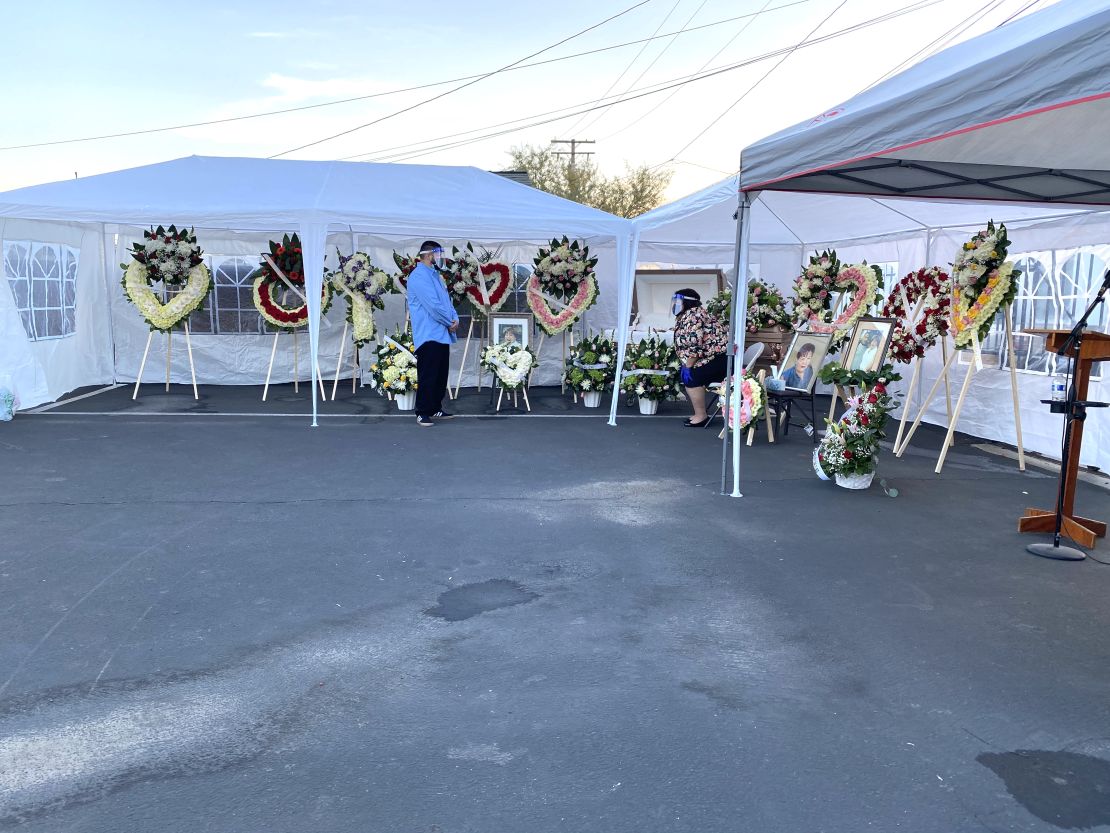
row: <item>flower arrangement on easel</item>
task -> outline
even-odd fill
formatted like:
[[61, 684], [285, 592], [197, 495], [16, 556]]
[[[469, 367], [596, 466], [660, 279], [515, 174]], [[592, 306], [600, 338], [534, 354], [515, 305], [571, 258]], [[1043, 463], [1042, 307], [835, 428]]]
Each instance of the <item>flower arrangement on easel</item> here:
[[653, 336], [627, 346], [620, 387], [622, 392], [637, 397], [641, 413], [647, 415], [656, 413], [660, 401], [680, 398], [679, 375], [681, 364], [673, 344], [662, 338]]
[[[121, 280], [125, 295], [149, 326], [150, 330], [136, 382], [132, 399], [136, 399], [155, 331], [166, 333], [166, 390], [169, 391], [172, 348], [172, 330], [181, 325], [184, 330], [195, 399], [199, 399], [192, 353], [188, 318], [193, 312], [202, 310], [212, 285], [211, 275], [203, 259], [203, 253], [197, 242], [195, 230], [171, 225], [167, 229], [160, 225], [143, 232], [143, 242], [133, 244], [131, 264], [121, 264], [124, 274]], [[162, 283], [161, 300], [154, 289], [155, 283]]]
[[347, 256], [342, 255], [337, 248], [338, 268], [329, 275], [329, 281], [338, 295], [347, 301], [346, 314], [331, 395], [333, 401], [336, 397], [339, 377], [348, 348], [347, 336], [349, 331], [352, 336], [351, 344], [352, 394], [360, 374], [359, 361], [359, 351], [374, 338], [376, 330], [374, 310], [384, 310], [384, 296], [393, 291], [393, 280], [386, 272], [374, 266], [369, 255], [363, 252], [355, 252]]
[[[298, 329], [308, 324], [308, 304], [304, 293], [305, 283], [302, 249], [298, 234], [284, 235], [281, 242], [271, 240], [268, 244], [269, 251], [262, 253], [258, 269], [253, 273], [252, 294], [254, 305], [269, 329], [274, 330], [274, 340], [263, 392], [262, 401], [267, 400], [279, 338], [282, 332], [293, 332], [293, 375], [294, 391], [299, 393], [299, 346], [297, 336]], [[333, 299], [331, 282], [325, 279], [322, 283], [321, 316], [327, 313]], [[326, 398], [322, 375], [317, 362], [316, 373], [322, 400]]]
[[496, 383], [501, 390], [498, 396], [497, 411], [500, 411], [505, 390], [511, 393], [515, 405], [517, 393], [522, 393], [528, 411], [531, 411], [527, 393], [527, 386], [530, 374], [538, 364], [537, 356], [531, 349], [514, 342], [503, 342], [487, 345], [480, 354], [481, 367], [494, 375]]
[[415, 407], [415, 395], [418, 385], [416, 350], [411, 333], [398, 329], [393, 335], [385, 337], [376, 349], [376, 361], [371, 365], [371, 386], [398, 404], [398, 410], [409, 411]]
[[1021, 274], [1007, 258], [1010, 242], [1005, 224], [995, 225], [992, 219], [986, 226], [963, 244], [955, 259], [952, 272], [953, 296], [949, 333], [953, 338], [956, 348], [945, 360], [941, 371], [921, 406], [917, 417], [896, 452], [897, 456], [902, 456], [941, 384], [948, 385], [948, 371], [958, 356], [970, 348], [972, 355], [959, 397], [949, 417], [949, 426], [935, 469], [935, 473], [940, 473], [953, 440], [956, 427], [972, 378], [983, 366], [981, 343], [988, 335], [999, 312], [1003, 313], [1007, 351], [1011, 359], [1009, 367], [1019, 470], [1025, 471], [1025, 463], [1020, 411], [1016, 362], [1012, 360], [1014, 350], [1011, 306], [1018, 289], [1017, 279]]
[[575, 240], [570, 242], [565, 235], [560, 239], [552, 239], [549, 248], [540, 248], [534, 260], [534, 270], [526, 286], [527, 303], [546, 336], [556, 335], [571, 327], [597, 301], [598, 291], [595, 268], [599, 259], [590, 256], [588, 247]]
[[795, 324], [812, 332], [833, 335], [830, 353], [846, 342], [859, 319], [865, 315], [871, 306], [882, 302], [883, 275], [880, 268], [866, 263], [844, 265], [838, 259], [835, 250], [826, 250], [811, 257], [808, 266], [795, 281], [794, 316]]

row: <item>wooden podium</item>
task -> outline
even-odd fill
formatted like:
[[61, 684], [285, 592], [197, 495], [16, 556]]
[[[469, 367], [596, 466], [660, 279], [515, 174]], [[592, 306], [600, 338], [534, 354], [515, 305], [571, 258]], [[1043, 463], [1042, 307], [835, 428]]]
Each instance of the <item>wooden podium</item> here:
[[[1105, 537], [1107, 530], [1107, 523], [1076, 516], [1073, 508], [1080, 456], [1084, 421], [1078, 418], [1072, 422], [1070, 446], [1067, 461], [1062, 461], [1064, 486], [1062, 534], [1086, 549], [1094, 548], [1097, 537]], [[1067, 355], [1075, 360], [1074, 375], [1077, 401], [1086, 402], [1092, 362], [1110, 359], [1110, 335], [1088, 330], [1083, 336], [1080, 354], [1077, 358], [1073, 347]], [[1019, 532], [1055, 532], [1055, 511], [1029, 508], [1019, 520]], [[1045, 337], [1047, 350], [1054, 353], [1062, 347], [1070, 335], [1071, 330], [1042, 330], [1032, 329], [1024, 332]]]

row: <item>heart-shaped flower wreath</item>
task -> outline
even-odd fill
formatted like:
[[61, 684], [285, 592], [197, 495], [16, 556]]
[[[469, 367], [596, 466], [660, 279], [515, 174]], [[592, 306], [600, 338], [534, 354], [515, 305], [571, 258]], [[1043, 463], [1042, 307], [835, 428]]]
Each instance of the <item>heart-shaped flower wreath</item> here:
[[534, 270], [526, 285], [527, 301], [539, 324], [548, 335], [555, 335], [573, 325], [597, 300], [598, 292], [595, 269], [597, 258], [590, 258], [588, 248], [577, 241], [570, 241], [565, 235], [560, 239], [552, 239], [550, 248], [541, 248], [534, 260]]
[[[843, 266], [837, 258], [835, 251], [825, 251], [810, 258], [810, 262], [803, 274], [795, 280], [795, 324], [808, 327], [809, 332], [834, 334], [834, 345], [845, 341], [858, 320], [867, 313], [870, 306], [881, 302], [882, 272], [879, 268], [865, 263]], [[848, 299], [833, 319], [833, 303], [841, 293], [847, 293]]]
[[[144, 242], [133, 244], [132, 263], [121, 265], [125, 271], [121, 282], [126, 296], [135, 306], [152, 330], [167, 332], [185, 322], [192, 312], [201, 310], [212, 285], [210, 272], [203, 261], [203, 253], [198, 244], [193, 230], [178, 229], [172, 224], [167, 230], [162, 226], [143, 232]], [[163, 284], [163, 298], [159, 298], [152, 286], [158, 282]]]

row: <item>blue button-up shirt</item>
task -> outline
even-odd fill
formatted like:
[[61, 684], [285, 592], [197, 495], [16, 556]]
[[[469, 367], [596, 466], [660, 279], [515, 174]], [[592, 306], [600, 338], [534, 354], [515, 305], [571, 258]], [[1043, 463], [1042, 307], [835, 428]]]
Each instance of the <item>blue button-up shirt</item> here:
[[447, 328], [452, 324], [457, 322], [458, 318], [443, 280], [435, 269], [420, 262], [408, 278], [407, 288], [414, 343], [416, 348], [429, 341], [450, 344], [457, 342], [457, 336]]

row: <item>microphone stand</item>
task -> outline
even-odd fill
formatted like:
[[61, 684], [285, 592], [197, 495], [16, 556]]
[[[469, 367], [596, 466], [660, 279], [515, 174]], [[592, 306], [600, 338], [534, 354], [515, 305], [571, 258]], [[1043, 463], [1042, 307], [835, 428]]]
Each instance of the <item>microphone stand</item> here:
[[[1027, 545], [1026, 549], [1032, 554], [1052, 559], [1078, 561], [1087, 558], [1081, 549], [1060, 545], [1063, 521], [1065, 492], [1068, 474], [1068, 462], [1071, 444], [1073, 422], [1085, 420], [1087, 407], [1097, 407], [1103, 404], [1078, 400], [1075, 373], [1069, 370], [1069, 382], [1065, 402], [1048, 401], [1053, 413], [1064, 412], [1065, 418], [1053, 544], [1037, 543]], [[1107, 292], [1110, 288], [1110, 270], [1106, 271], [1100, 288], [1083, 315], [1075, 325], [1068, 338], [1057, 352], [1060, 357], [1067, 357], [1068, 353], [1074, 351], [1073, 367], [1079, 361], [1084, 333], [1091, 315], [1104, 300]]]

